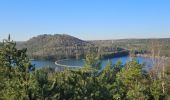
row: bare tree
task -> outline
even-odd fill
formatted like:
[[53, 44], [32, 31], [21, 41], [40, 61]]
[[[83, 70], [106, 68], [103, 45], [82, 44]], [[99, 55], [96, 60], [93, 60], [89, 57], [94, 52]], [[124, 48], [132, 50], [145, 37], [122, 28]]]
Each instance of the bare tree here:
[[161, 49], [162, 47], [160, 42], [156, 40], [152, 40], [149, 46], [149, 52], [150, 50], [149, 55], [149, 56], [151, 60], [152, 64], [152, 68], [150, 72], [150, 76], [152, 80], [161, 80], [161, 84], [163, 93], [165, 93], [165, 67], [167, 63], [168, 62], [166, 57], [160, 55], [161, 51]]

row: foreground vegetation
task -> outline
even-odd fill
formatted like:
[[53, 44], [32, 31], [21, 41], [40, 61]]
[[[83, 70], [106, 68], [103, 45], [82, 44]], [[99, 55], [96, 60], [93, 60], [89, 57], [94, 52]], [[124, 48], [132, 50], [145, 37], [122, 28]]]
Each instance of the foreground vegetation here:
[[143, 70], [144, 65], [137, 62], [137, 61], [133, 60], [129, 62], [125, 65], [122, 65], [121, 62], [117, 62], [117, 64], [113, 65], [109, 62], [103, 70], [100, 70], [100, 60], [96, 59], [96, 55], [92, 53], [86, 55], [86, 62], [85, 66], [80, 69], [66, 69], [63, 71], [56, 72], [52, 71], [47, 68], [41, 69], [36, 69], [31, 65], [30, 61], [27, 56], [26, 51], [28, 50], [24, 49], [20, 50], [16, 49], [16, 43], [12, 42], [9, 36], [9, 39], [4, 41], [4, 42], [0, 49], [0, 100], [61, 100], [166, 100], [170, 99], [170, 63], [167, 61], [162, 64], [155, 63], [152, 70], [148, 71]]

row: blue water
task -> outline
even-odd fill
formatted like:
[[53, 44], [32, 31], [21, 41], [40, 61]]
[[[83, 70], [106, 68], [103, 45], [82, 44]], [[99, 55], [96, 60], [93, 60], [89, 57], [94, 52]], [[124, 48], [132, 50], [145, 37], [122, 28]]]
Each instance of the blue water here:
[[34, 60], [30, 62], [34, 65], [35, 65], [36, 68], [49, 67], [57, 67], [55, 64], [55, 62], [46, 60]]
[[[36, 68], [47, 67], [59, 67], [54, 64], [56, 63], [52, 61], [40, 60], [35, 60], [31, 62], [33, 63], [31, 64], [34, 64]], [[103, 69], [110, 60], [112, 63], [112, 64], [116, 64], [119, 60], [123, 63], [121, 64], [126, 64], [129, 60], [130, 62], [130, 58], [127, 56], [123, 57], [120, 57], [116, 58], [106, 59], [102, 60], [102, 67]], [[80, 66], [80, 67], [84, 65], [84, 60], [68, 59], [70, 60], [64, 60], [58, 61], [58, 64], [67, 65], [68, 67], [71, 66]], [[137, 57], [136, 60], [141, 64], [145, 64], [145, 68], [150, 69], [152, 64], [149, 62], [151, 62], [150, 59], [141, 57]]]

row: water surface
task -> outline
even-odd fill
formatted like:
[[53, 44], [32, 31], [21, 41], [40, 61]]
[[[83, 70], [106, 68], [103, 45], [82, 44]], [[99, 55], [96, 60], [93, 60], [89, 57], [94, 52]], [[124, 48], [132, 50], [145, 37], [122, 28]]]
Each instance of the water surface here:
[[[63, 60], [57, 61], [58, 64], [65, 65], [69, 67], [76, 67], [74, 66], [78, 67], [82, 67], [84, 64], [84, 60], [80, 59], [82, 60], [70, 59], [66, 59], [68, 60]], [[45, 60], [36, 60], [32, 61], [32, 64], [34, 64], [36, 68], [47, 67], [59, 67], [54, 63], [56, 62]], [[102, 64], [101, 65], [103, 69], [110, 60], [112, 63], [112, 64], [116, 64], [119, 60], [121, 61], [123, 65], [127, 63], [129, 60], [130, 62], [130, 58], [127, 56], [123, 57], [119, 57], [115, 58], [107, 59], [102, 60]], [[145, 64], [145, 68], [150, 69], [152, 64], [149, 62], [151, 62], [149, 58], [137, 57], [136, 60], [141, 64]]]

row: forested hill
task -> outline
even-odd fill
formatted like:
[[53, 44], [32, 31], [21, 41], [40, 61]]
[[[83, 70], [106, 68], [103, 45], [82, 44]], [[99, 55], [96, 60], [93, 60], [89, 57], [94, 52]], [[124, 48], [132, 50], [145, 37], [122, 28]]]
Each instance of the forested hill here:
[[36, 58], [51, 59], [58, 59], [69, 58], [73, 57], [73, 58], [82, 56], [88, 51], [88, 47], [94, 47], [92, 46], [94, 45], [89, 42], [84, 41], [79, 39], [72, 36], [71, 36], [64, 34], [59, 34], [51, 35], [43, 34], [45, 35], [40, 35], [36, 37], [34, 37], [29, 40], [25, 42], [18, 42], [17, 45], [18, 48], [27, 48], [28, 50], [28, 55], [36, 59]]
[[85, 41], [69, 35], [63, 34], [59, 34], [51, 35], [43, 34], [45, 35], [40, 35], [36, 37], [34, 37], [27, 41], [23, 42], [17, 42], [17, 48], [21, 49], [22, 48], [27, 48], [28, 50], [28, 56], [29, 54], [30, 58], [37, 59], [53, 59], [53, 60], [69, 58], [84, 58], [85, 56], [89, 51], [97, 53], [99, 57], [106, 58], [116, 56], [123, 56], [128, 55], [128, 51], [122, 48], [117, 47], [119, 46], [103, 45], [97, 45], [90, 41]]
[[56, 59], [73, 58], [79, 58], [84, 57], [87, 53], [91, 49], [104, 57], [123, 56], [128, 54], [128, 50], [134, 50], [138, 52], [138, 53], [142, 53], [147, 52], [150, 48], [150, 44], [152, 41], [156, 41], [160, 43], [161, 47], [161, 55], [164, 56], [170, 56], [170, 38], [158, 39], [130, 39], [110, 40], [104, 40], [88, 41], [84, 41], [75, 37], [69, 35], [63, 34], [59, 34], [51, 35], [43, 34], [45, 35], [40, 35], [36, 37], [34, 37], [27, 41], [23, 42], [17, 42], [17, 48], [27, 48], [28, 50], [28, 54], [31, 58], [38, 59], [53, 59], [58, 60]]

